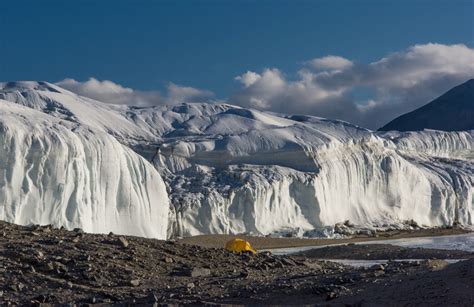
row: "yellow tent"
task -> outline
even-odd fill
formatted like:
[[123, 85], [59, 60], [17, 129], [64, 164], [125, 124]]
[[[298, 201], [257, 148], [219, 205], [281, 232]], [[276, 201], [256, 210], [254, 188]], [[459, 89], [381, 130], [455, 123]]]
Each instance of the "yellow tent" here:
[[249, 242], [238, 238], [234, 238], [226, 243], [225, 248], [226, 250], [234, 252], [249, 252], [256, 253], [256, 250], [252, 248]]

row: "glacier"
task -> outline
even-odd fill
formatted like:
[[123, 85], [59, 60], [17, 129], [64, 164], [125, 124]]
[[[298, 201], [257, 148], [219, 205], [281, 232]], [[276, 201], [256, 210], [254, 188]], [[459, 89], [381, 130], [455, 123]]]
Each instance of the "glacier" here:
[[169, 203], [164, 182], [158, 172], [147, 161], [106, 133], [92, 131], [87, 127], [71, 123], [34, 110], [5, 101], [0, 99], [0, 219], [10, 222], [24, 225], [35, 224], [52, 224], [58, 227], [62, 226], [69, 229], [81, 228], [88, 232], [125, 234], [161, 238], [166, 238], [168, 225]]
[[112, 105], [82, 97], [47, 82], [12, 82], [0, 84], [0, 144], [2, 152], [0, 163], [0, 219], [22, 224], [34, 223], [83, 228], [91, 232], [112, 232], [159, 238], [222, 233], [248, 233], [263, 235], [286, 232], [309, 235], [322, 228], [346, 221], [364, 227], [403, 227], [408, 219], [426, 227], [459, 224], [469, 227], [474, 224], [474, 178], [473, 131], [446, 132], [430, 130], [415, 132], [373, 132], [345, 122], [303, 115], [284, 115], [244, 108], [227, 104], [195, 103], [140, 108], [122, 105]]

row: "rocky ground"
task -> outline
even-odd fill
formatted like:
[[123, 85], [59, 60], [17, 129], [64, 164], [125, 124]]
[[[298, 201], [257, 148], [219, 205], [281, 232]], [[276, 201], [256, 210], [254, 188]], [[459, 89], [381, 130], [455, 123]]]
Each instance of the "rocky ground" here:
[[[80, 230], [70, 231], [44, 226], [23, 227], [0, 222], [0, 304], [63, 304], [67, 303], [88, 304], [121, 304], [125, 303], [150, 304], [298, 304], [354, 306], [369, 305], [461, 305], [472, 306], [474, 302], [474, 259], [448, 265], [443, 260], [428, 260], [415, 263], [393, 262], [368, 268], [355, 268], [330, 262], [317, 260], [315, 255], [277, 256], [264, 252], [255, 255], [230, 253], [220, 248], [207, 248], [174, 242], [113, 235], [85, 234]], [[430, 256], [446, 258], [443, 252], [430, 252]], [[355, 253], [354, 246], [349, 245], [350, 251]], [[374, 246], [367, 246], [369, 254]], [[456, 256], [471, 257], [467, 254]]]

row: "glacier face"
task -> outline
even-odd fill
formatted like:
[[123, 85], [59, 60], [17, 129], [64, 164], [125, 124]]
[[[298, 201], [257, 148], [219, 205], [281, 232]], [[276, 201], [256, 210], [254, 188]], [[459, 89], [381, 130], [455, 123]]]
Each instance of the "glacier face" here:
[[[418, 224], [428, 226], [451, 225], [455, 222], [472, 226], [474, 209], [472, 199], [474, 179], [472, 161], [441, 158], [424, 154], [416, 156], [412, 153], [414, 149], [401, 148], [386, 139], [371, 135], [356, 141], [332, 141], [322, 146], [305, 144], [301, 149], [282, 153], [287, 156], [284, 165], [278, 166], [279, 160], [272, 159], [273, 155], [258, 151], [246, 153], [244, 157], [232, 156], [210, 167], [210, 159], [201, 158], [206, 154], [215, 156], [211, 149], [209, 153], [190, 151], [189, 147], [203, 150], [203, 146], [178, 143], [176, 147], [185, 146], [187, 150], [165, 150], [155, 162], [158, 168], [172, 169], [168, 180], [171, 184], [171, 198], [176, 219], [171, 221], [171, 233], [179, 235], [194, 235], [202, 233], [225, 233], [248, 232], [264, 234], [298, 228], [303, 231], [315, 229], [348, 220], [355, 224], [368, 227], [389, 225], [400, 227], [404, 221], [414, 219]], [[201, 183], [205, 187], [200, 191], [192, 190]], [[245, 164], [235, 164], [243, 160]]]
[[92, 131], [86, 127], [52, 117], [43, 113], [0, 100], [0, 219], [19, 224], [52, 224], [70, 229], [78, 227], [88, 232], [105, 233], [109, 232], [159, 238], [166, 238], [167, 233], [169, 204], [164, 183], [161, 177], [151, 164], [106, 133]]
[[[414, 133], [374, 132], [343, 122], [308, 116], [274, 114], [223, 104], [187, 104], [143, 108], [109, 105], [79, 96], [48, 83], [27, 82], [0, 84], [0, 98], [14, 103], [0, 102], [0, 122], [10, 118], [11, 131], [24, 131], [25, 136], [1, 130], [3, 151], [10, 160], [2, 159], [2, 171], [9, 168], [17, 170], [15, 188], [10, 188], [10, 199], [0, 199], [4, 209], [3, 218], [20, 223], [53, 221], [59, 225], [71, 226], [79, 220], [89, 225], [88, 231], [110, 231], [142, 235], [160, 237], [165, 233], [168, 237], [215, 233], [241, 233], [268, 234], [291, 230], [300, 234], [348, 220], [353, 224], [369, 227], [400, 226], [406, 220], [415, 220], [419, 225], [433, 226], [457, 224], [474, 225], [473, 131], [457, 132], [423, 131]], [[56, 159], [61, 161], [49, 163], [48, 173], [63, 167], [72, 169], [70, 177], [52, 182], [44, 171], [40, 174], [30, 166], [45, 159]], [[39, 209], [31, 202], [20, 211], [18, 205], [25, 196], [21, 189], [24, 178], [32, 178], [37, 191], [27, 195], [41, 195]], [[60, 184], [66, 182], [75, 187], [80, 184], [88, 187], [76, 193], [71, 204], [54, 194]], [[28, 107], [44, 117], [44, 125], [25, 123], [20, 129], [15, 126], [13, 118], [23, 116]], [[32, 128], [36, 126], [34, 134], [41, 136], [55, 148], [36, 154]], [[103, 224], [105, 205], [114, 217], [128, 208], [128, 220], [111, 219], [113, 226]], [[64, 126], [62, 143], [54, 141], [57, 132], [49, 133], [47, 123]], [[114, 178], [126, 176], [131, 197], [127, 197]], [[4, 105], [22, 104], [7, 117]], [[71, 159], [71, 152], [77, 152], [79, 147], [83, 157]], [[75, 171], [74, 160], [81, 159], [81, 171]], [[96, 164], [102, 164], [102, 171], [95, 174]], [[159, 235], [151, 229], [167, 226], [167, 231], [160, 228]], [[20, 150], [11, 143], [25, 144]], [[117, 167], [126, 161], [118, 176]], [[74, 208], [72, 216], [65, 208]], [[149, 219], [160, 215], [160, 221]], [[146, 159], [139, 158], [130, 148]], [[99, 192], [92, 192], [93, 189], [106, 189]], [[63, 213], [52, 216], [51, 211]], [[166, 193], [161, 178], [166, 182]], [[167, 222], [161, 222], [167, 213]], [[11, 185], [1, 182], [0, 187]]]

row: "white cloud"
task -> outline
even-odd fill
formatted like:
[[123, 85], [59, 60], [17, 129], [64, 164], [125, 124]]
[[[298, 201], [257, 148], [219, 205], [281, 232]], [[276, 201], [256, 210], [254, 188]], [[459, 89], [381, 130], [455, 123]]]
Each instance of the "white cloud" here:
[[[324, 117], [340, 119], [374, 129], [380, 127], [397, 116], [420, 107], [454, 86], [474, 77], [474, 50], [464, 45], [423, 44], [413, 46], [403, 51], [393, 53], [367, 64], [353, 62], [345, 58], [332, 55], [305, 62], [295, 78], [289, 79], [283, 72], [276, 68], [267, 68], [260, 72], [248, 71], [234, 78], [242, 84], [225, 102], [243, 106], [285, 113], [311, 114]], [[155, 91], [140, 91], [125, 87], [110, 81], [91, 78], [84, 82], [68, 79], [60, 81], [58, 85], [84, 96], [111, 103], [137, 105], [144, 106], [198, 101], [203, 102], [210, 101], [214, 94], [210, 91], [169, 83], [165, 94]]]
[[108, 80], [101, 81], [91, 77], [88, 81], [80, 82], [73, 79], [65, 79], [55, 84], [80, 95], [104, 102], [115, 104], [124, 104], [138, 106], [147, 106], [169, 104], [176, 104], [184, 102], [205, 101], [214, 95], [212, 92], [191, 87], [182, 86], [172, 83], [168, 84], [167, 89], [167, 95], [163, 96], [159, 91], [141, 91], [128, 88]]
[[65, 79], [55, 84], [82, 96], [105, 102], [116, 104], [124, 104], [142, 106], [159, 104], [163, 103], [163, 99], [158, 91], [143, 92], [134, 90], [120, 85], [108, 80], [100, 81], [94, 78], [91, 78], [84, 82], [80, 82], [73, 79]]
[[173, 83], [169, 83], [167, 87], [168, 93], [166, 100], [167, 104], [175, 104], [184, 102], [205, 101], [214, 96], [214, 95], [211, 91], [203, 90], [191, 87], [181, 86], [177, 85]]
[[[236, 78], [245, 85], [230, 97], [230, 103], [288, 113], [302, 113], [341, 119], [374, 129], [381, 126], [397, 116], [427, 103], [452, 87], [474, 77], [474, 50], [464, 45], [425, 44], [413, 46], [404, 51], [394, 53], [368, 64], [354, 63], [342, 57], [331, 56], [310, 60], [299, 72], [296, 80], [286, 80], [278, 69], [265, 69], [262, 73], [248, 72]], [[372, 95], [363, 101], [355, 95], [363, 89]]]
[[352, 66], [353, 62], [345, 58], [338, 56], [329, 55], [321, 58], [316, 58], [308, 62], [309, 65], [317, 70], [340, 70], [348, 68]]
[[247, 71], [247, 72], [240, 76], [235, 77], [235, 80], [237, 80], [241, 82], [245, 87], [249, 87], [250, 86], [260, 79], [261, 77], [260, 75], [256, 73], [251, 71]]

